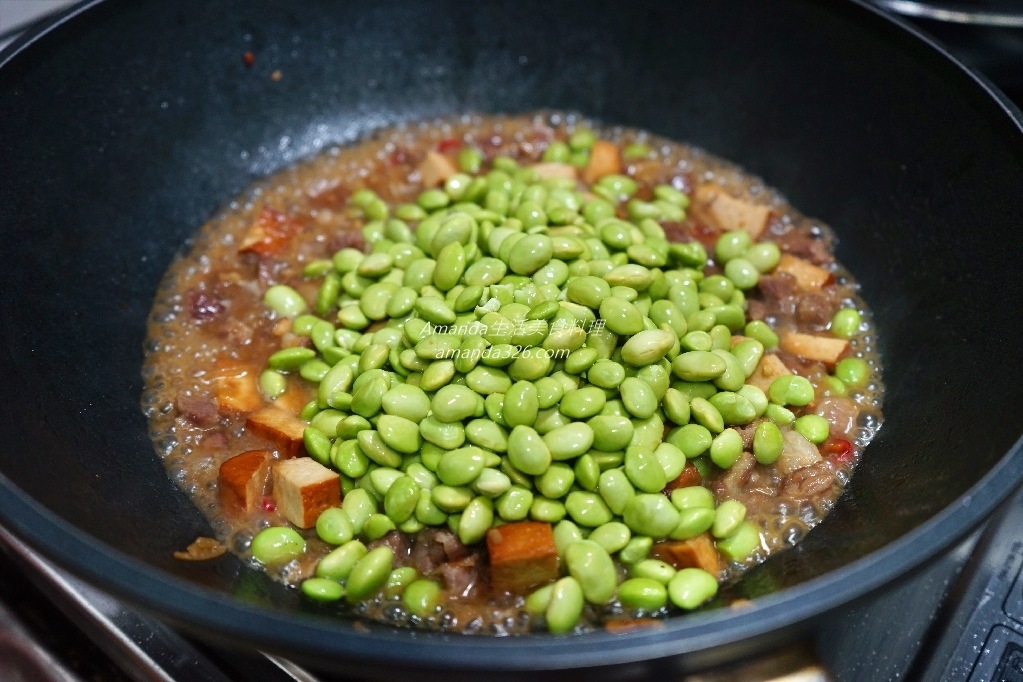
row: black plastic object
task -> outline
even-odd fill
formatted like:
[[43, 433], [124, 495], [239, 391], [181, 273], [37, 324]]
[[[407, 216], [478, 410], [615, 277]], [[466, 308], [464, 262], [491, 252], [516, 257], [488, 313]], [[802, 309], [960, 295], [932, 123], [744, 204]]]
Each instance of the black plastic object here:
[[[504, 672], [589, 668], [619, 678], [688, 670], [770, 647], [829, 611], [906, 573], [976, 526], [1023, 478], [1023, 365], [1020, 361], [1023, 145], [1019, 112], [932, 44], [862, 4], [812, 1], [570, 2], [140, 2], [112, 0], [78, 7], [65, 19], [21, 40], [0, 56], [0, 231], [0, 320], [3, 399], [0, 403], [0, 521], [65, 566], [180, 625], [222, 642], [260, 646], [358, 675], [447, 677], [447, 670]], [[692, 142], [758, 173], [806, 212], [834, 226], [841, 240], [838, 255], [857, 275], [875, 312], [888, 389], [885, 425], [833, 515], [797, 548], [752, 571], [737, 589], [755, 598], [751, 607], [675, 617], [661, 628], [618, 635], [500, 639], [416, 633], [328, 620], [310, 612], [291, 594], [230, 559], [203, 565], [175, 562], [170, 553], [208, 530], [200, 515], [166, 477], [152, 450], [138, 405], [145, 319], [158, 279], [194, 229], [254, 179], [328, 145], [390, 123], [466, 111], [511, 112], [561, 108]]]

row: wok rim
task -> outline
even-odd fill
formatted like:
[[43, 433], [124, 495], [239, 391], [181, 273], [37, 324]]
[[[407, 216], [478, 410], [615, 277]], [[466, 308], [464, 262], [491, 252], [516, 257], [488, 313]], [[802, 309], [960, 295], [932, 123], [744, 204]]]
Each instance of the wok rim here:
[[[661, 627], [614, 634], [598, 632], [566, 637], [543, 635], [505, 637], [447, 634], [396, 628], [359, 632], [348, 622], [250, 605], [230, 596], [166, 574], [77, 529], [26, 494], [0, 471], [0, 522], [37, 551], [86, 580], [170, 622], [221, 640], [292, 654], [305, 659], [450, 670], [509, 672], [618, 665], [708, 651], [789, 628], [855, 600], [907, 573], [954, 544], [978, 526], [1023, 482], [1023, 435], [977, 483], [922, 524], [875, 551], [826, 574], [753, 600], [749, 608], [738, 610], [725, 608], [666, 619]], [[946, 59], [976, 85], [1009, 117], [1023, 136], [1023, 112], [985, 77], [963, 64], [926, 33], [862, 0], [846, 0], [909, 33], [919, 46], [933, 51], [935, 59]], [[82, 0], [32, 27], [0, 51], [0, 69], [42, 37], [105, 0]]]

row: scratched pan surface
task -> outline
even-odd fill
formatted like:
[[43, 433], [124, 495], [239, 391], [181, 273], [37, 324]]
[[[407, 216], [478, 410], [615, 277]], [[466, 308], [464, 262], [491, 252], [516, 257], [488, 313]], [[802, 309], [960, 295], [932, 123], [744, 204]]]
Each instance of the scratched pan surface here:
[[[415, 2], [109, 2], [87, 3], [8, 49], [0, 59], [0, 386], [0, 521], [56, 560], [106, 588], [206, 638], [281, 652], [325, 666], [372, 677], [448, 677], [450, 672], [587, 669], [586, 674], [621, 678], [690, 669], [760, 650], [799, 634], [813, 619], [886, 584], [920, 564], [984, 519], [1022, 477], [1023, 362], [1019, 361], [1023, 193], [1023, 139], [1018, 112], [926, 40], [855, 2], [699, 0], [685, 3]], [[200, 565], [175, 562], [170, 553], [208, 529], [200, 515], [167, 478], [151, 447], [138, 405], [145, 320], [159, 277], [196, 227], [252, 181], [331, 143], [349, 141], [380, 125], [465, 111], [512, 112], [559, 108], [693, 142], [758, 173], [807, 213], [832, 224], [841, 239], [838, 255], [858, 276], [876, 315], [887, 386], [885, 423], [835, 512], [798, 547], [751, 572], [736, 590], [754, 599], [751, 608], [674, 617], [660, 629], [626, 634], [496, 639], [415, 633], [319, 618], [290, 593], [229, 558]], [[258, 55], [252, 69], [241, 64], [246, 49]]]

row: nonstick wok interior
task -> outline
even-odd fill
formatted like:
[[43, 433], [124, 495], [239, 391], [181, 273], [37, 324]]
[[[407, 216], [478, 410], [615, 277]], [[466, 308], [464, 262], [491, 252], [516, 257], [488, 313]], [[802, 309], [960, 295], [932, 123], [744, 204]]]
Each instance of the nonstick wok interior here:
[[[791, 0], [668, 3], [418, 2], [134, 2], [111, 0], [73, 11], [78, 16], [37, 37], [24, 52], [7, 51], [0, 73], [0, 170], [3, 375], [0, 520], [63, 564], [185, 626], [235, 642], [261, 644], [325, 662], [356, 661], [364, 673], [389, 665], [511, 669], [613, 664], [690, 652], [682, 666], [772, 642], [764, 637], [893, 579], [969, 530], [1020, 481], [1023, 363], [1018, 362], [1023, 152], [1019, 115], [939, 51], [862, 5]], [[620, 637], [542, 638], [516, 642], [424, 636], [373, 628], [368, 634], [306, 615], [295, 596], [230, 558], [204, 564], [178, 562], [171, 553], [209, 530], [188, 499], [167, 479], [149, 441], [139, 404], [145, 319], [160, 276], [194, 230], [256, 178], [337, 142], [346, 142], [382, 125], [461, 112], [519, 112], [546, 108], [568, 110], [697, 144], [760, 175], [806, 213], [832, 225], [840, 237], [838, 257], [856, 274], [875, 313], [885, 371], [885, 422], [838, 507], [803, 543], [748, 574], [735, 593], [763, 597], [746, 615], [722, 612], [675, 619], [663, 630]], [[251, 49], [257, 61], [246, 68], [241, 55]]]

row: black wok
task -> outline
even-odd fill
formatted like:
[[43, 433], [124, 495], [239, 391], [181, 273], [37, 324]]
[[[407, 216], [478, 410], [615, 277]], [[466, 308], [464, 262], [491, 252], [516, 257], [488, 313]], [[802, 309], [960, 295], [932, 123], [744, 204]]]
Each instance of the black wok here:
[[[764, 649], [797, 634], [815, 618], [895, 580], [976, 526], [1023, 479], [1020, 255], [1023, 251], [1023, 137], [1019, 111], [934, 45], [861, 4], [799, 0], [599, 3], [505, 2], [109, 2], [84, 4], [8, 49], [0, 59], [0, 271], [3, 393], [0, 408], [0, 521], [56, 560], [102, 586], [196, 633], [223, 642], [263, 647], [351, 672], [377, 676], [423, 675], [447, 669], [506, 671], [596, 666], [621, 677], [687, 669]], [[512, 112], [539, 108], [566, 109], [692, 142], [757, 172], [806, 212], [832, 224], [840, 237], [839, 257], [858, 275], [875, 312], [887, 383], [886, 422], [833, 515], [798, 547], [751, 572], [735, 590], [754, 599], [752, 609], [706, 612], [670, 620], [663, 629], [619, 635], [493, 639], [358, 628], [308, 613], [293, 595], [230, 558], [199, 565], [176, 562], [170, 554], [208, 530], [203, 518], [166, 477], [153, 452], [139, 408], [142, 344], [150, 301], [160, 276], [196, 227], [252, 180], [323, 147], [389, 123], [465, 111]], [[248, 49], [257, 57], [250, 69], [241, 60]]]

